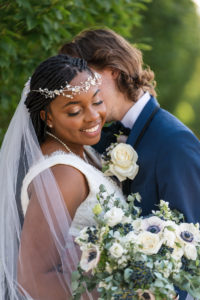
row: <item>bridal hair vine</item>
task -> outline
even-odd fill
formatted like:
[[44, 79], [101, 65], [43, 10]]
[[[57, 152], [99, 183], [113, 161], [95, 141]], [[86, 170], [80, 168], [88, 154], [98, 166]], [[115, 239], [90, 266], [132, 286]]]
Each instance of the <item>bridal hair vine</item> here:
[[[59, 89], [51, 90], [46, 89], [48, 88], [41, 89], [43, 88], [39, 88], [38, 90], [32, 90], [32, 91], [40, 93], [40, 94], [45, 96], [45, 98], [54, 98], [61, 95], [65, 97], [73, 99], [73, 96], [82, 92], [87, 92], [90, 88], [91, 86], [100, 85], [102, 81], [101, 80], [101, 75], [96, 72], [94, 72], [94, 76], [91, 76], [91, 74], [85, 82], [80, 82], [80, 85], [74, 86], [70, 84], [66, 81], [66, 85], [63, 87], [62, 85]], [[65, 92], [71, 92], [71, 94], [65, 94]]]

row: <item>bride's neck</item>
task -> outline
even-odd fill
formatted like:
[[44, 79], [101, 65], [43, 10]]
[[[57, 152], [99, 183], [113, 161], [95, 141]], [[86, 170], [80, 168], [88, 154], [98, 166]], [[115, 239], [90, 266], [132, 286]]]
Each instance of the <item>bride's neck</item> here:
[[41, 148], [43, 155], [49, 155], [56, 151], [63, 151], [67, 153], [71, 152], [79, 156], [84, 159], [84, 149], [83, 145], [68, 144], [67, 147], [69, 149], [66, 149], [66, 148], [63, 144], [51, 137], [48, 137], [41, 145], [40, 144]]

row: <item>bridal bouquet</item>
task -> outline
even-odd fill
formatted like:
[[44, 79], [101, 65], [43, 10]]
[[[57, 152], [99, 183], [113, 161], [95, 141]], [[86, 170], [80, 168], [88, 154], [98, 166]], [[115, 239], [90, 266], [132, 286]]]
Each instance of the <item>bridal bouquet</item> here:
[[157, 211], [152, 211], [152, 215], [145, 217], [140, 216], [142, 210], [135, 204], [136, 200], [140, 202], [140, 194], [129, 195], [127, 203], [123, 204], [116, 198], [114, 194], [108, 195], [103, 185], [101, 185], [97, 198], [99, 202], [93, 210], [97, 226], [86, 227], [82, 230], [76, 240], [80, 247], [82, 254], [78, 269], [72, 274], [72, 281], [73, 299], [79, 299], [86, 287], [90, 292], [96, 287], [99, 293], [99, 300], [114, 299], [112, 300], [127, 299], [154, 299], [158, 300], [169, 299], [178, 299], [174, 286], [186, 291], [195, 298], [200, 299], [200, 237], [199, 224], [183, 223], [183, 215], [178, 212], [170, 210], [167, 202], [161, 200]]

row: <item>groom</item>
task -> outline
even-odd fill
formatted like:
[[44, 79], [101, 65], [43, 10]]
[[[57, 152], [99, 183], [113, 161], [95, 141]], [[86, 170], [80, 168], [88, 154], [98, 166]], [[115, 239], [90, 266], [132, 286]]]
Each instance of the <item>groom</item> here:
[[[113, 141], [114, 135], [117, 131], [122, 129], [121, 123], [126, 127], [128, 127], [130, 132], [126, 142], [134, 147], [138, 154], [138, 159], [139, 171], [134, 180], [126, 180], [123, 184], [123, 191], [127, 194], [139, 192], [142, 198], [141, 206], [144, 215], [149, 214], [152, 209], [156, 209], [160, 199], [170, 202], [170, 208], [179, 210], [184, 214], [187, 222], [200, 222], [200, 142], [191, 131], [172, 115], [160, 107], [156, 99], [156, 93], [154, 87], [154, 73], [149, 69], [144, 70], [141, 51], [133, 47], [124, 39], [112, 31], [104, 29], [99, 29], [95, 30], [87, 30], [81, 33], [70, 43], [65, 44], [61, 49], [60, 53], [84, 58], [90, 66], [102, 75], [102, 85], [101, 89], [107, 108], [107, 121], [119, 121], [108, 127], [102, 133], [102, 137], [100, 143], [96, 145], [96, 149], [100, 152], [105, 151], [106, 147]], [[185, 293], [180, 293], [180, 300], [185, 299]]]
[[[155, 98], [156, 94], [154, 87], [154, 74], [150, 69], [144, 70], [141, 51], [133, 47], [123, 38], [110, 30], [102, 29], [84, 31], [75, 37], [74, 41], [66, 44], [61, 48], [60, 53], [67, 54], [84, 58], [88, 63], [92, 67], [102, 75], [102, 92], [107, 108], [107, 121], [121, 121], [124, 126], [130, 128], [130, 133], [127, 140], [128, 144], [132, 145], [138, 154], [139, 173], [133, 181], [127, 179], [123, 184], [123, 189], [126, 194], [139, 192], [142, 197], [142, 207], [144, 215], [149, 214], [152, 209], [156, 209], [156, 204], [162, 199], [169, 202], [171, 208], [175, 208], [184, 213], [187, 222], [200, 222], [200, 143], [193, 133], [177, 119], [168, 112], [162, 109]], [[104, 129], [100, 143], [96, 147], [99, 152], [103, 152], [108, 145], [113, 141], [113, 128], [115, 133], [120, 126], [118, 122], [117, 124]]]

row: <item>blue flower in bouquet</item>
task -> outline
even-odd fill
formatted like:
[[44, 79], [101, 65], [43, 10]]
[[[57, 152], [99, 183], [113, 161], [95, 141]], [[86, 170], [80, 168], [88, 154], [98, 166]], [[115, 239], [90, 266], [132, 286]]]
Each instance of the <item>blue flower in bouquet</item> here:
[[82, 252], [82, 254], [80, 262], [80, 266], [82, 269], [83, 270], [87, 272], [95, 268], [97, 265], [99, 261], [100, 257], [100, 252], [98, 246], [94, 245], [89, 246], [84, 248], [84, 247], [81, 248]]
[[180, 244], [183, 251], [183, 255], [185, 255], [185, 257], [191, 260], [196, 260], [197, 258], [197, 246], [200, 242], [200, 234], [198, 224], [195, 225], [191, 223], [182, 223], [177, 227], [176, 232], [177, 240], [178, 244]]
[[164, 221], [158, 217], [156, 216], [152, 216], [148, 218], [144, 218], [141, 222], [141, 229], [145, 231], [148, 231], [152, 233], [157, 234], [163, 231], [163, 230], [165, 226], [165, 221]]
[[178, 227], [176, 231], [177, 236], [181, 244], [182, 243], [186, 244], [190, 243], [194, 245], [196, 245], [200, 242], [200, 238], [199, 225], [197, 224], [195, 225], [191, 223], [181, 223]]

